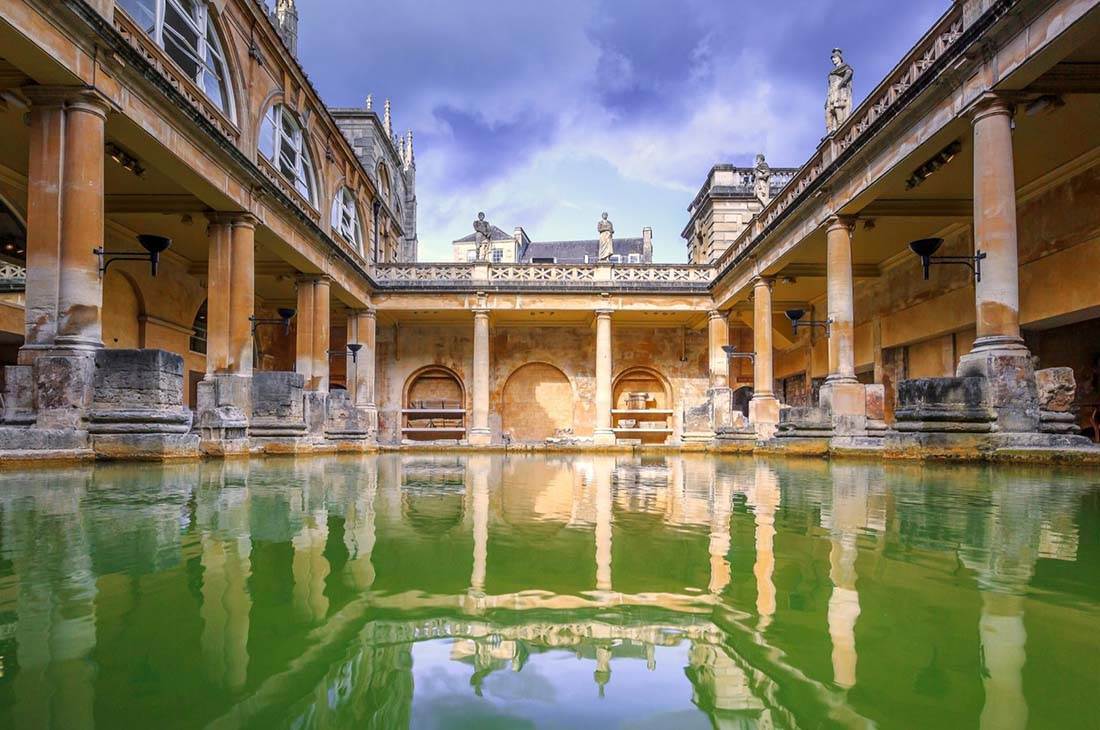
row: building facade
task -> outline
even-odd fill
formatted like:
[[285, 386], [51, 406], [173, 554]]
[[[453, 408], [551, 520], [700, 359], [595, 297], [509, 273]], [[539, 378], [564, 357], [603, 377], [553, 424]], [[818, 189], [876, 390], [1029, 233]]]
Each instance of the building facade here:
[[[1092, 50], [1100, 33], [1100, 0], [962, 0], [952, 7], [797, 171], [716, 166], [690, 209], [688, 265], [648, 264], [644, 233], [638, 262], [578, 262], [592, 242], [560, 242], [541, 249], [521, 230], [492, 236], [512, 261], [417, 263], [415, 165], [409, 134], [395, 139], [389, 110], [325, 108], [292, 52], [299, 18], [293, 2], [280, 2], [274, 16], [254, 0], [13, 0], [0, 9], [0, 154], [0, 354], [4, 355], [0, 450], [6, 459], [181, 456], [458, 444], [469, 446], [652, 447], [874, 452], [890, 456], [1092, 455], [1075, 431], [1097, 421], [1095, 334], [1100, 295], [1084, 273], [1100, 253], [1100, 61]], [[194, 28], [194, 48], [166, 42], [164, 24], [176, 17]], [[907, 243], [937, 241], [926, 273]]]
[[[593, 264], [599, 261], [599, 239], [551, 241], [532, 241], [523, 227], [516, 227], [511, 237], [496, 226], [491, 226], [489, 262], [494, 263], [557, 264]], [[613, 238], [613, 253], [610, 258], [611, 263], [649, 264], [653, 261], [653, 229], [645, 226], [640, 237], [632, 238]], [[477, 254], [475, 233], [452, 241], [453, 262], [475, 262]]]

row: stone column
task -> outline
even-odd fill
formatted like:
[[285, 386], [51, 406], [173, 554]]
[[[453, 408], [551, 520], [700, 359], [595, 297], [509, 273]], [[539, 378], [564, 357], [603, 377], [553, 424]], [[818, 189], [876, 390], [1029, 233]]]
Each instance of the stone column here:
[[376, 408], [375, 394], [376, 348], [376, 338], [377, 320], [376, 311], [372, 309], [353, 311], [348, 318], [349, 343], [355, 343], [363, 345], [353, 363], [349, 354], [349, 371], [348, 386], [351, 391], [356, 407]]
[[710, 578], [708, 586], [709, 592], [714, 595], [722, 594], [731, 580], [731, 567], [728, 557], [731, 546], [731, 537], [730, 524], [732, 513], [732, 498], [733, 488], [732, 477], [717, 474], [716, 462], [711, 461], [707, 472], [712, 484], [713, 505], [712, 506], [708, 550], [710, 557]]
[[207, 340], [206, 367], [207, 379], [211, 379], [214, 375], [229, 372], [230, 331], [232, 288], [232, 227], [230, 214], [213, 213], [208, 215], [209, 223], [207, 228], [208, 250], [207, 283]]
[[102, 347], [102, 278], [99, 271], [99, 259], [92, 250], [104, 244], [104, 151], [107, 105], [104, 99], [92, 93], [87, 93], [66, 102], [61, 202], [57, 337], [56, 344], [60, 347], [75, 349], [94, 349]]
[[729, 358], [723, 348], [729, 344], [729, 325], [726, 314], [718, 310], [711, 310], [708, 314], [709, 358], [709, 376], [711, 389], [728, 388], [729, 380]]
[[231, 284], [229, 299], [228, 345], [228, 366], [230, 371], [241, 376], [251, 376], [253, 371], [253, 342], [251, 330], [251, 319], [254, 314], [255, 296], [255, 230], [256, 220], [250, 213], [234, 216], [231, 226], [230, 252]]
[[972, 351], [961, 358], [957, 372], [960, 377], [978, 376], [989, 378], [991, 404], [997, 412], [999, 430], [1007, 432], [1031, 432], [1039, 430], [1038, 399], [1031, 356], [1022, 339], [1020, 330], [1016, 196], [1012, 139], [1012, 107], [999, 97], [989, 95], [981, 100], [972, 116], [974, 147], [974, 226], [975, 248], [986, 254], [982, 267], [981, 281], [975, 284], [977, 335]]
[[63, 176], [62, 168], [65, 124], [64, 97], [55, 95], [30, 94], [33, 103], [29, 115], [28, 203], [27, 214], [25, 325], [25, 339], [20, 358], [21, 363], [29, 365], [35, 355], [31, 350], [48, 348], [53, 345], [57, 330], [58, 270], [60, 251], [61, 192]]
[[300, 277], [297, 282], [296, 337], [296, 372], [302, 374], [307, 390], [313, 377], [313, 336], [314, 314], [314, 279], [310, 277]]
[[848, 217], [835, 216], [829, 220], [827, 232], [827, 285], [828, 315], [831, 322], [828, 344], [829, 362], [829, 373], [821, 391], [821, 406], [832, 414], [834, 425], [846, 432], [864, 429], [865, 405], [864, 389], [855, 377], [854, 358], [854, 308], [851, 237], [854, 220]]
[[723, 347], [729, 344], [729, 324], [726, 313], [712, 309], [708, 314], [709, 389], [708, 394], [711, 403], [712, 423], [712, 431], [716, 433], [721, 429], [727, 429], [731, 424], [731, 415], [732, 405], [729, 384], [729, 358]]
[[754, 393], [749, 405], [749, 416], [759, 438], [766, 439], [774, 436], [779, 420], [779, 403], [773, 392], [774, 373], [773, 368], [773, 326], [772, 291], [774, 280], [766, 277], [758, 277], [754, 282], [754, 313], [753, 330], [755, 355], [754, 366]]
[[596, 311], [596, 418], [593, 442], [597, 445], [612, 445], [616, 442], [612, 424], [612, 349], [611, 310], [601, 309]]
[[490, 366], [489, 319], [489, 309], [474, 309], [474, 336], [472, 382], [472, 412], [469, 444], [477, 446], [488, 446], [491, 442], [491, 432], [489, 426], [489, 370]]
[[330, 284], [331, 280], [327, 277], [320, 277], [314, 283], [313, 317], [312, 336], [312, 382], [307, 384], [307, 389], [313, 390], [325, 393], [329, 392], [329, 362], [331, 313], [330, 308]]
[[774, 541], [776, 531], [774, 526], [775, 516], [780, 500], [780, 493], [777, 474], [763, 461], [756, 462], [753, 488], [747, 501], [754, 513], [755, 557], [753, 568], [757, 592], [756, 608], [758, 617], [757, 631], [763, 632], [768, 628], [776, 611], [776, 589], [773, 578], [775, 564]]

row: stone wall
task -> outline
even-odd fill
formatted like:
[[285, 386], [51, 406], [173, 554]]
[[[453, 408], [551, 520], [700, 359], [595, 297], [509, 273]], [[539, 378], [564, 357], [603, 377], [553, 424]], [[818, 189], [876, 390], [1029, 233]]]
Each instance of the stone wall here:
[[[490, 427], [495, 442], [500, 442], [507, 431], [515, 440], [571, 424], [575, 436], [592, 437], [595, 421], [595, 336], [593, 327], [580, 323], [574, 326], [493, 326], [490, 337]], [[438, 365], [453, 371], [464, 384], [467, 410], [471, 407], [473, 323], [379, 326], [377, 382], [381, 441], [391, 443], [400, 440], [400, 409], [410, 378], [425, 366]], [[709, 383], [706, 332], [673, 328], [613, 326], [613, 372], [615, 376], [634, 366], [654, 369], [668, 382], [672, 397], [674, 439], [682, 433], [681, 412], [684, 404], [697, 405], [705, 401]]]

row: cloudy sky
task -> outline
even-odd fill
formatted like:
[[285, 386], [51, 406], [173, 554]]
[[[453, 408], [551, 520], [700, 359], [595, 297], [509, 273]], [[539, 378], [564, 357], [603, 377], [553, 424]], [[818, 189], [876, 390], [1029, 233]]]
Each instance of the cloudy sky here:
[[765, 152], [772, 166], [801, 166], [823, 135], [823, 102], [831, 48], [841, 46], [854, 69], [857, 104], [950, 5], [946, 0], [584, 0], [299, 0], [301, 60], [326, 102], [337, 107], [362, 105], [368, 92], [377, 100], [392, 99], [396, 127], [415, 132], [421, 259], [449, 260], [451, 240], [466, 234], [477, 211], [484, 210], [492, 223], [507, 231], [521, 224], [535, 240], [594, 237], [598, 214], [607, 209], [619, 236], [638, 235], [646, 224], [655, 229], [655, 259], [682, 262], [686, 252], [679, 234], [687, 221], [686, 208], [713, 163], [751, 164], [755, 152]]

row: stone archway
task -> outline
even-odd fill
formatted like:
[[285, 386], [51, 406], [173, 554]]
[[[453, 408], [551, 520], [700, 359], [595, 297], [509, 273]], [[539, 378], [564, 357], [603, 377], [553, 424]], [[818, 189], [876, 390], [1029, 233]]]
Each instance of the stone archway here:
[[574, 428], [573, 414], [574, 398], [572, 386], [567, 376], [557, 368], [545, 363], [528, 363], [513, 372], [504, 386], [502, 397], [502, 431], [517, 442], [538, 442], [554, 436], [559, 431]]

